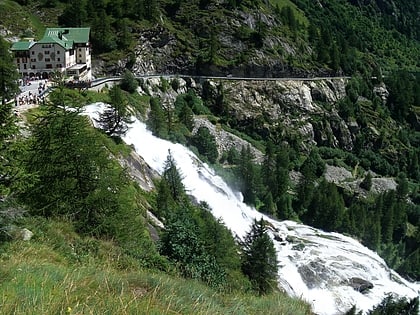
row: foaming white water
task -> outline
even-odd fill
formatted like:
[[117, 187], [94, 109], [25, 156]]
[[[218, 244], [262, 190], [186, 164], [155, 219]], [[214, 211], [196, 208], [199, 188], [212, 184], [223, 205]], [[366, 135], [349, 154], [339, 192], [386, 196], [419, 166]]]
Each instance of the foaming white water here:
[[[270, 233], [276, 247], [279, 263], [279, 285], [290, 295], [304, 299], [311, 304], [315, 313], [322, 315], [342, 314], [353, 305], [365, 311], [377, 304], [388, 294], [411, 298], [419, 296], [420, 286], [406, 281], [388, 267], [378, 255], [365, 247], [355, 240], [337, 233], [327, 233], [317, 229], [290, 221], [279, 222], [271, 219], [244, 204], [235, 192], [228, 187], [225, 182], [191, 152], [181, 145], [156, 138], [146, 128], [144, 124], [135, 119], [123, 140], [128, 144], [133, 145], [137, 153], [157, 172], [162, 172], [169, 149], [183, 176], [183, 182], [188, 192], [199, 201], [205, 201], [210, 205], [212, 213], [216, 218], [220, 218], [233, 233], [242, 238], [248, 230], [253, 220], [263, 218], [271, 223]], [[101, 104], [94, 104], [86, 107], [86, 113], [92, 117], [97, 117], [97, 112], [101, 110]], [[374, 285], [363, 294], [355, 289], [361, 283]]]

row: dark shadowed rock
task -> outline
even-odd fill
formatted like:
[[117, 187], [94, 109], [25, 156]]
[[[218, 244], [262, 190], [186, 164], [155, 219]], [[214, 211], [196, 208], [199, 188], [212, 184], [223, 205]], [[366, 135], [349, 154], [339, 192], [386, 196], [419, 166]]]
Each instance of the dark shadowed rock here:
[[373, 284], [370, 282], [366, 280], [359, 278], [355, 277], [350, 279], [349, 278], [348, 284], [355, 290], [364, 294], [365, 293], [367, 293], [367, 291], [373, 288]]

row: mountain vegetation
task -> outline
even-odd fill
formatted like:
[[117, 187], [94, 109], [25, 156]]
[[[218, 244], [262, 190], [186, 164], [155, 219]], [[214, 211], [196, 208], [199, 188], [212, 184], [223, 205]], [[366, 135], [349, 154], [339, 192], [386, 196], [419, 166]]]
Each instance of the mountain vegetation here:
[[[213, 166], [243, 194], [244, 201], [274, 218], [296, 220], [322, 229], [351, 235], [381, 255], [390, 266], [409, 279], [418, 281], [420, 276], [420, 83], [419, 2], [414, 0], [341, 1], [273, 0], [184, 1], [180, 0], [108, 1], [21, 0], [0, 2], [0, 18], [6, 30], [3, 37], [37, 37], [45, 26], [90, 26], [95, 57], [107, 64], [102, 74], [122, 74], [121, 84], [98, 93], [69, 90], [63, 86], [61, 77], [54, 78], [57, 85], [47, 103], [17, 119], [9, 100], [17, 90], [17, 75], [5, 40], [0, 36], [0, 195], [0, 225], [3, 302], [6, 313], [80, 313], [109, 311], [122, 314], [145, 308], [145, 313], [227, 314], [232, 312], [275, 314], [279, 313], [312, 314], [307, 304], [287, 297], [276, 289], [275, 276], [278, 266], [264, 220], [255, 223], [243, 241], [236, 240], [225, 226], [210, 214], [207, 204], [192, 201], [182, 182], [182, 175], [169, 151], [161, 179], [156, 179], [154, 192], [146, 192], [135, 183], [118, 161], [127, 157], [130, 149], [121, 142], [132, 113], [142, 118], [156, 136], [187, 145]], [[137, 94], [138, 89], [145, 91], [147, 82], [134, 78], [141, 68], [137, 59], [142, 44], [149, 44], [153, 69], [159, 73], [226, 75], [256, 77], [348, 75], [344, 97], [332, 104], [319, 96], [317, 104], [343, 122], [355, 126], [351, 146], [336, 142], [322, 130], [335, 122], [324, 114], [312, 118], [318, 136], [314, 143], [306, 144], [301, 135], [265, 113], [249, 118], [235, 103], [231, 86], [222, 80], [193, 82], [190, 78], [182, 90], [179, 79], [161, 79], [155, 93]], [[215, 136], [204, 126], [196, 126], [196, 117], [203, 117], [219, 128], [241, 137], [248, 145], [220, 152]], [[347, 169], [360, 179], [359, 190], [346, 189], [324, 178], [329, 164]], [[386, 299], [370, 314], [393, 314], [418, 307], [418, 301], [393, 301]], [[81, 111], [82, 107], [97, 100], [104, 101], [110, 105], [98, 120], [100, 129], [95, 129]], [[396, 188], [378, 193], [371, 191], [374, 178], [395, 178]], [[149, 210], [164, 223], [164, 230], [151, 225], [146, 217]], [[19, 240], [23, 226], [36, 234], [30, 243]], [[376, 88], [386, 89], [389, 94], [381, 99]], [[175, 95], [171, 105], [160, 95]], [[255, 148], [263, 153], [259, 162], [253, 153]]]

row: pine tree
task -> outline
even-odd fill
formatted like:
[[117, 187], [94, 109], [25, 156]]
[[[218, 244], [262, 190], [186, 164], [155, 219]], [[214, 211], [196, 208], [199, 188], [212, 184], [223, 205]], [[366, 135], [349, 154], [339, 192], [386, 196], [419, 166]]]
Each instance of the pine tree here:
[[345, 209], [344, 206], [344, 201], [342, 197], [338, 192], [336, 185], [332, 183], [328, 183], [324, 178], [320, 183], [314, 192], [314, 195], [308, 207], [308, 211], [303, 218], [307, 224], [324, 229], [328, 231], [338, 231], [342, 227]]
[[132, 123], [128, 110], [128, 106], [127, 101], [121, 89], [118, 85], [114, 85], [109, 91], [110, 101], [109, 105], [100, 115], [98, 122], [102, 130], [109, 136], [121, 136], [125, 134], [128, 129], [127, 124]]
[[257, 174], [257, 169], [255, 165], [252, 160], [253, 156], [251, 151], [250, 146], [243, 146], [241, 151], [239, 164], [238, 171], [239, 178], [241, 179], [241, 191], [243, 194], [245, 203], [255, 205], [257, 198], [257, 192], [259, 188], [259, 178]]
[[396, 192], [397, 196], [398, 199], [403, 200], [406, 198], [409, 191], [408, 182], [406, 174], [404, 172], [400, 172], [398, 175], [396, 180], [397, 184]]
[[259, 221], [255, 220], [252, 225], [250, 230], [246, 235], [242, 243], [242, 254], [241, 259], [242, 271], [250, 280], [255, 290], [258, 294], [263, 295], [272, 292], [276, 286], [277, 280], [278, 265], [276, 253], [273, 242], [267, 232], [266, 222], [261, 218]]
[[192, 138], [192, 144], [198, 149], [199, 153], [203, 155], [207, 158], [210, 163], [215, 163], [218, 157], [218, 154], [217, 145], [214, 137], [209, 131], [206, 127], [200, 127]]
[[122, 89], [130, 93], [134, 93], [137, 90], [138, 84], [137, 80], [132, 72], [127, 69], [126, 69], [123, 74], [120, 86], [121, 88]]
[[18, 90], [17, 82], [18, 74], [13, 62], [12, 56], [9, 52], [9, 44], [0, 36], [0, 93], [1, 103], [3, 106], [6, 102], [6, 100], [10, 100], [14, 97]]
[[277, 215], [277, 206], [273, 199], [272, 195], [270, 191], [268, 191], [264, 196], [263, 201], [263, 205], [261, 209], [261, 211], [270, 215], [275, 216]]
[[182, 176], [170, 151], [169, 150], [167, 158], [165, 162], [164, 169], [162, 177], [166, 182], [169, 188], [170, 193], [174, 201], [181, 201], [185, 196], [185, 187], [182, 181]]
[[86, 116], [80, 115], [81, 107], [72, 93], [69, 98], [61, 84], [54, 91], [50, 96], [51, 103], [46, 104], [32, 126], [32, 135], [30, 141], [27, 160], [25, 165], [28, 172], [38, 174], [38, 180], [36, 185], [22, 194], [22, 198], [30, 205], [32, 213], [49, 217], [64, 216], [74, 220], [81, 232], [96, 234], [104, 234], [111, 233], [110, 222], [114, 216], [124, 208], [126, 212], [132, 205], [132, 197], [128, 190], [128, 179], [127, 175], [110, 156], [108, 151], [104, 148], [102, 139], [99, 133], [92, 128]]
[[396, 203], [395, 191], [391, 191], [384, 193], [377, 198], [382, 198], [382, 216], [381, 220], [382, 232], [382, 239], [384, 243], [392, 242], [395, 223], [394, 215]]
[[361, 183], [360, 182], [360, 187], [368, 191], [370, 191], [370, 190], [372, 186], [372, 177], [371, 172], [367, 172], [366, 176], [365, 177]]
[[167, 138], [168, 134], [167, 126], [165, 120], [165, 113], [161, 106], [160, 101], [158, 98], [152, 98], [154, 97], [150, 98], [150, 111], [147, 123], [148, 128], [152, 131], [153, 135], [154, 135], [161, 138]]

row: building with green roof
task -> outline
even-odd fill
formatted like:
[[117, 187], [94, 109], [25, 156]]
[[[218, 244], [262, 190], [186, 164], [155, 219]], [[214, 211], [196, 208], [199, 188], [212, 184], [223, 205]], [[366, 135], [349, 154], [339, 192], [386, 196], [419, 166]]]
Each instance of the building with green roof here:
[[12, 45], [11, 49], [14, 54], [15, 61], [22, 78], [31, 78], [35, 77], [42, 78], [47, 78], [53, 73], [57, 71], [63, 73], [73, 80], [90, 80], [91, 76], [91, 57], [90, 34], [90, 28], [47, 28], [43, 37], [38, 41], [29, 40], [16, 42]]

